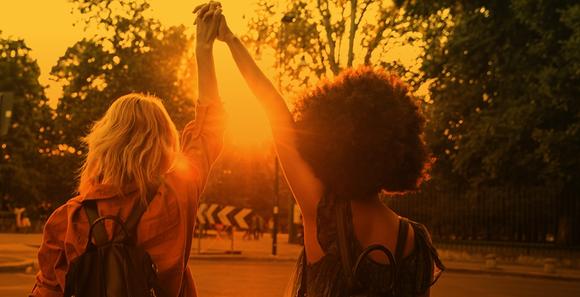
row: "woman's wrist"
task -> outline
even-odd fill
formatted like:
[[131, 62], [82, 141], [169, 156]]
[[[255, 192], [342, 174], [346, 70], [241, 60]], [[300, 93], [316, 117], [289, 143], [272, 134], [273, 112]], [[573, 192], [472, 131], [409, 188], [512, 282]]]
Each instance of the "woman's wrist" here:
[[227, 44], [229, 45], [234, 42], [238, 39], [236, 35], [232, 33], [230, 33], [225, 36], [223, 41]]
[[212, 52], [213, 48], [213, 41], [212, 43], [206, 42], [199, 42], [197, 43], [196, 44], [196, 52], [199, 53], [206, 53], [208, 54]]

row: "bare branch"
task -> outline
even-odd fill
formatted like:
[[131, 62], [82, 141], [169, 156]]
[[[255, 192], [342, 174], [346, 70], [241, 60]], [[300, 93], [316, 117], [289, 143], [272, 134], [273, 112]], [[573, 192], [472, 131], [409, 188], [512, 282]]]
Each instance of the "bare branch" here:
[[[328, 55], [328, 51], [327, 53], [326, 48], [323, 44], [321, 39], [319, 38], [317, 39], [319, 46], [320, 50], [317, 52], [319, 52], [320, 60], [321, 64], [323, 68], [327, 68], [324, 66], [326, 65], [324, 62], [324, 54], [325, 52], [327, 57]], [[331, 69], [333, 72], [333, 73], [335, 72]]]
[[348, 51], [348, 56], [347, 67], [351, 67], [354, 59], [354, 41], [356, 34], [357, 26], [356, 19], [356, 15], [358, 0], [350, 0], [351, 5], [350, 24], [349, 44]]
[[388, 27], [389, 22], [387, 22], [387, 18], [390, 17], [394, 17], [393, 13], [390, 13], [386, 10], [384, 10], [380, 19], [381, 21], [378, 28], [377, 29], [375, 37], [369, 42], [365, 56], [364, 61], [365, 64], [368, 65], [370, 64], [370, 60], [372, 56], [373, 51], [377, 48], [380, 43], [382, 39], [382, 36]]
[[365, 1], [364, 5], [361, 11], [361, 13], [356, 23], [357, 29], [360, 24], [369, 7], [374, 1], [375, 0], [368, 0], [366, 1]]
[[336, 75], [339, 73], [339, 67], [335, 58], [336, 48], [335, 42], [332, 37], [332, 26], [330, 20], [331, 15], [330, 14], [328, 0], [325, 0], [326, 8], [323, 10], [321, 0], [317, 0], [317, 6], [322, 16], [322, 23], [324, 27], [326, 32], [327, 40], [329, 47], [329, 51], [327, 55], [328, 57], [332, 72]]
[[[341, 54], [342, 44], [344, 36], [345, 29], [344, 28], [344, 23], [343, 23], [342, 32], [341, 30], [339, 39], [338, 48], [338, 58], [337, 60], [339, 64], [341, 60]], [[345, 17], [344, 14], [346, 10], [346, 6], [343, 5], [341, 12], [341, 21], [344, 22]]]

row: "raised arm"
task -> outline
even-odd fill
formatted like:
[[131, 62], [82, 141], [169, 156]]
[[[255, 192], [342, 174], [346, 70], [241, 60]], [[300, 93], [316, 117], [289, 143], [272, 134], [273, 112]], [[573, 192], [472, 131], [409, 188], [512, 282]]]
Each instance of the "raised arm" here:
[[271, 127], [276, 149], [286, 178], [305, 219], [315, 218], [315, 214], [318, 202], [323, 192], [322, 184], [315, 176], [311, 168], [298, 152], [296, 144], [296, 133], [293, 118], [283, 98], [270, 81], [259, 68], [243, 44], [228, 28], [225, 18], [221, 15], [221, 22], [217, 38], [227, 43], [234, 59], [245, 80], [254, 94], [265, 108]]
[[217, 3], [197, 8], [194, 12], [198, 13], [196, 20], [197, 27], [196, 42], [196, 54], [198, 74], [198, 98], [195, 120], [187, 124], [182, 134], [181, 143], [184, 156], [188, 159], [187, 163], [191, 165], [197, 173], [192, 175], [198, 185], [198, 190], [203, 189], [212, 165], [219, 155], [223, 145], [223, 135], [225, 124], [225, 116], [219, 96], [213, 54], [213, 44], [217, 34], [221, 9]]
[[195, 9], [198, 15], [196, 19], [196, 53], [198, 76], [199, 104], [205, 105], [219, 100], [219, 96], [215, 69], [213, 53], [213, 45], [217, 35], [219, 21], [214, 19], [215, 15], [217, 19], [221, 12], [221, 9], [215, 1], [207, 5]]

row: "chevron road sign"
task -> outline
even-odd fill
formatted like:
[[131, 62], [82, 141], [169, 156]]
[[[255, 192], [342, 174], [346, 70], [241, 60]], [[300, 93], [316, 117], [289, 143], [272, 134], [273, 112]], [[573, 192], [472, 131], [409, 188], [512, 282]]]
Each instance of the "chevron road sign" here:
[[210, 204], [212, 205], [208, 207], [210, 208], [206, 211], [205, 215], [207, 219], [209, 224], [216, 224], [216, 219], [214, 216], [215, 212], [218, 207], [218, 205], [216, 204]]
[[203, 202], [199, 207], [196, 216], [198, 224], [205, 224], [207, 223], [211, 225], [218, 224], [222, 224], [225, 226], [234, 226], [239, 229], [249, 229], [249, 221], [253, 214], [253, 210], [246, 208], [240, 208], [232, 206], [221, 206], [217, 204], [213, 204], [209, 205]]
[[250, 209], [244, 208], [235, 215], [234, 218], [235, 222], [238, 226], [238, 228], [243, 229], [248, 229], [249, 227], [245, 219], [247, 217], [252, 213], [252, 210]]
[[199, 206], [199, 207], [197, 211], [197, 216], [196, 214], [197, 220], [200, 224], [204, 224], [207, 222], [206, 218], [204, 214], [207, 208], [207, 204], [203, 203]]
[[231, 226], [232, 224], [228, 217], [228, 213], [229, 214], [236, 209], [235, 207], [231, 206], [226, 206], [220, 210], [218, 214], [218, 217], [222, 224], [226, 226]]

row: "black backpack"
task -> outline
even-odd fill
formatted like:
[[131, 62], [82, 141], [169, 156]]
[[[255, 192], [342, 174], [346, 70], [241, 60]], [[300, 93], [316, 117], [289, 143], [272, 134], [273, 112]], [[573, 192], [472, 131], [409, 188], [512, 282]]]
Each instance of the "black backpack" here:
[[[336, 207], [337, 239], [341, 265], [346, 283], [346, 290], [345, 295], [351, 297], [358, 297], [377, 296], [377, 292], [371, 292], [361, 283], [360, 278], [361, 277], [359, 269], [362, 262], [368, 257], [371, 252], [380, 251], [386, 255], [393, 269], [389, 279], [385, 279], [386, 291], [379, 293], [380, 297], [397, 297], [395, 287], [397, 280], [399, 268], [397, 261], [401, 259], [403, 255], [403, 250], [406, 243], [409, 223], [405, 218], [401, 218], [396, 250], [396, 254], [394, 257], [389, 249], [380, 244], [376, 244], [366, 247], [356, 258], [353, 265], [351, 255], [351, 251], [346, 232], [348, 223], [344, 220], [347, 218], [347, 205], [348, 201], [338, 201]], [[302, 279], [297, 293], [297, 297], [307, 297], [307, 282], [306, 269], [307, 263], [305, 250], [304, 248], [302, 268]]]
[[[166, 296], [161, 287], [157, 275], [157, 269], [150, 256], [144, 249], [136, 245], [136, 227], [146, 209], [139, 202], [124, 223], [116, 216], [107, 216], [99, 217], [97, 205], [94, 200], [87, 200], [82, 203], [90, 223], [87, 246], [84, 253], [72, 262], [69, 270], [66, 276], [65, 297], [73, 296], [92, 297], [123, 297], [127, 296], [138, 297], [162, 297]], [[114, 232], [113, 239], [109, 240], [103, 222], [107, 220], [113, 220], [120, 228], [121, 232]]]

